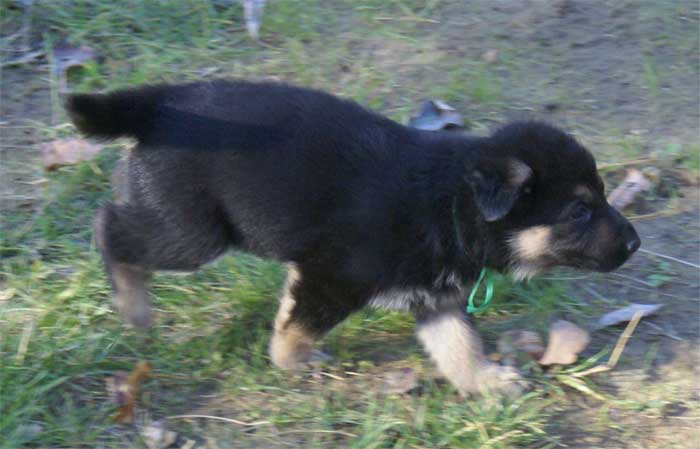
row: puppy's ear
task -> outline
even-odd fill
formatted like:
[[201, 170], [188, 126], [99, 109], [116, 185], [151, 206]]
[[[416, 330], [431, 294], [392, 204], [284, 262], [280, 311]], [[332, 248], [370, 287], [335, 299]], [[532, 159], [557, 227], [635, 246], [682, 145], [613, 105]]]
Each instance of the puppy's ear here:
[[521, 194], [524, 186], [532, 176], [532, 170], [526, 163], [514, 158], [483, 159], [471, 171], [466, 178], [473, 191], [475, 201], [484, 218], [488, 222], [499, 220], [508, 214]]

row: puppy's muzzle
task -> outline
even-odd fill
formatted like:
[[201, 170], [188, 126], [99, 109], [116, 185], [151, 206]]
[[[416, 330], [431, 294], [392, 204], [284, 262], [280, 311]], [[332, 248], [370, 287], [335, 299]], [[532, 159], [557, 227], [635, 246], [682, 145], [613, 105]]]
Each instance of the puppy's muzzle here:
[[615, 242], [607, 260], [601, 261], [601, 271], [611, 271], [619, 267], [627, 261], [633, 253], [637, 251], [641, 245], [641, 240], [635, 229], [630, 222], [626, 219], [616, 210], [608, 205], [608, 210], [609, 218], [614, 225], [616, 232]]

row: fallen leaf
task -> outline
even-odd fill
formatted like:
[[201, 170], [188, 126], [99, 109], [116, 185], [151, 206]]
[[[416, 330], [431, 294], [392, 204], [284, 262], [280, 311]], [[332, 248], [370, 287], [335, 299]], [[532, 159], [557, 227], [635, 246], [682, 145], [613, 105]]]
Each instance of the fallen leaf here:
[[523, 352], [536, 359], [542, 356], [544, 351], [544, 347], [541, 337], [536, 333], [531, 331], [521, 330], [513, 330], [502, 333], [497, 344], [498, 351], [501, 355], [501, 360], [510, 365], [514, 364], [516, 357], [518, 351]]
[[41, 146], [41, 150], [44, 169], [48, 171], [54, 170], [60, 166], [69, 165], [93, 158], [103, 147], [103, 145], [92, 143], [86, 140], [78, 138], [68, 138], [64, 139], [60, 139], [45, 143]]
[[569, 322], [561, 320], [554, 323], [550, 326], [547, 348], [538, 363], [542, 365], [550, 365], [555, 364], [568, 365], [574, 363], [577, 359], [577, 355], [587, 346], [590, 341], [590, 337], [588, 332]]
[[71, 67], [82, 67], [86, 62], [94, 60], [97, 54], [93, 48], [87, 46], [71, 47], [73, 46], [62, 45], [54, 48], [53, 50], [54, 70], [57, 77], [63, 76]]
[[106, 387], [112, 399], [119, 407], [113, 421], [119, 423], [129, 423], [133, 422], [134, 414], [135, 401], [140, 385], [149, 374], [151, 369], [150, 364], [146, 361], [139, 361], [131, 373], [127, 373], [123, 371], [118, 371], [111, 377], [106, 380]]
[[164, 449], [169, 447], [175, 443], [177, 439], [177, 433], [167, 429], [163, 423], [159, 421], [156, 421], [142, 428], [140, 433], [146, 445], [150, 449]]
[[193, 449], [196, 444], [195, 440], [187, 439], [185, 443], [179, 448], [182, 449]]
[[640, 170], [632, 168], [627, 170], [627, 174], [623, 182], [610, 193], [607, 199], [610, 205], [618, 210], [622, 210], [633, 202], [636, 195], [642, 191], [648, 190], [652, 184]]
[[413, 369], [409, 368], [403, 368], [398, 370], [389, 372], [385, 376], [383, 390], [385, 394], [402, 394], [410, 391], [417, 387], [417, 376]]
[[645, 317], [655, 313], [663, 306], [660, 304], [639, 304], [633, 303], [626, 307], [608, 313], [602, 316], [597, 323], [597, 327], [600, 328], [611, 326], [630, 321], [637, 313], [641, 313], [641, 317]]
[[454, 108], [439, 100], [430, 100], [425, 103], [417, 116], [413, 117], [409, 120], [408, 126], [420, 129], [434, 131], [454, 127], [464, 127], [464, 122], [462, 116]]

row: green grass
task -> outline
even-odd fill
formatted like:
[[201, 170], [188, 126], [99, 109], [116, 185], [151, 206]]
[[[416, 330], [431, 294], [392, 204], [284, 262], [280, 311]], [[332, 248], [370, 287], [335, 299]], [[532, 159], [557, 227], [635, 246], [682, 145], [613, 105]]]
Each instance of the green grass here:
[[[437, 379], [413, 336], [413, 320], [406, 314], [372, 311], [358, 313], [325, 338], [322, 345], [335, 357], [323, 370], [336, 377], [292, 375], [271, 368], [266, 351], [284, 268], [278, 264], [235, 252], [193, 274], [157, 274], [151, 283], [157, 319], [153, 329], [143, 334], [124, 327], [109, 305], [109, 288], [92, 242], [91, 221], [98, 204], [110, 197], [109, 176], [123, 145], [112, 144], [96, 159], [44, 175], [26, 167], [27, 177], [47, 178], [32, 189], [32, 203], [2, 212], [0, 243], [0, 430], [3, 448], [145, 447], [135, 426], [117, 425], [104, 382], [118, 370], [130, 370], [141, 359], [153, 364], [153, 375], [143, 385], [136, 422], [165, 418], [170, 428], [204, 448], [208, 438], [220, 447], [480, 448], [555, 447], [557, 438], [547, 435], [559, 403], [569, 394], [598, 394], [598, 386], [587, 380], [577, 385], [571, 372], [544, 372], [532, 364], [523, 368], [533, 383], [533, 392], [513, 402], [460, 398], [452, 387]], [[349, 97], [403, 122], [424, 99], [438, 97], [480, 119], [503, 109], [511, 81], [504, 72], [473, 58], [451, 55], [427, 26], [440, 24], [449, 1], [309, 1], [279, 0], [266, 4], [259, 44], [246, 35], [240, 2], [197, 0], [156, 2], [38, 1], [27, 14], [15, 7], [16, 2], [0, 0], [2, 35], [15, 32], [28, 13], [32, 23], [30, 40], [49, 52], [53, 44], [90, 45], [100, 58], [68, 73], [68, 85], [76, 91], [101, 90], [160, 81], [171, 82], [216, 77], [275, 78], [320, 88]], [[525, 328], [545, 333], [552, 318], [583, 319], [593, 312], [566, 291], [563, 281], [540, 279], [521, 285], [499, 276], [493, 305], [475, 321], [490, 348], [504, 329]], [[45, 100], [53, 109], [52, 119], [26, 124], [37, 142], [74, 135], [61, 109], [57, 82], [45, 74], [26, 81], [49, 92]], [[382, 374], [397, 367], [411, 367], [420, 375], [418, 391], [402, 396], [382, 396]], [[642, 138], [615, 138], [609, 160], [641, 157], [646, 149]], [[207, 419], [166, 419], [187, 412], [270, 423], [249, 428]], [[698, 147], [691, 144], [667, 149], [684, 167], [698, 170]], [[640, 77], [649, 90], [656, 93], [660, 75], [653, 59], [647, 59]], [[661, 266], [645, 275], [646, 281], [665, 285], [673, 274]], [[502, 65], [517, 70], [520, 55], [503, 47], [500, 54]], [[595, 360], [584, 358], [575, 370], [591, 365]]]

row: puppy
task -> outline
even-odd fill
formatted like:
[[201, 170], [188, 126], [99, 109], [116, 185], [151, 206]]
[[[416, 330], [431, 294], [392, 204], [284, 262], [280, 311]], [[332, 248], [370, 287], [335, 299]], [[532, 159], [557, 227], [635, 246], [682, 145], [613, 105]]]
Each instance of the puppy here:
[[158, 270], [195, 270], [233, 247], [286, 263], [289, 268], [270, 345], [271, 360], [278, 368], [301, 368], [315, 356], [313, 344], [351, 313], [367, 306], [411, 311], [417, 317], [417, 336], [441, 371], [463, 393], [513, 388], [516, 372], [488, 363], [464, 310], [466, 294], [484, 266], [523, 279], [556, 265], [608, 272], [622, 265], [641, 244], [633, 226], [607, 203], [593, 156], [572, 137], [551, 126], [534, 122], [509, 124], [487, 138], [410, 129], [352, 103], [318, 91], [281, 84], [217, 81], [170, 86], [151, 86], [105, 94], [80, 94], [69, 97], [66, 107], [79, 131], [97, 138], [133, 137], [137, 140], [119, 177], [119, 201], [106, 203], [95, 218], [95, 237], [114, 291], [114, 303], [129, 323], [148, 327], [152, 318], [145, 284], [150, 272]]

